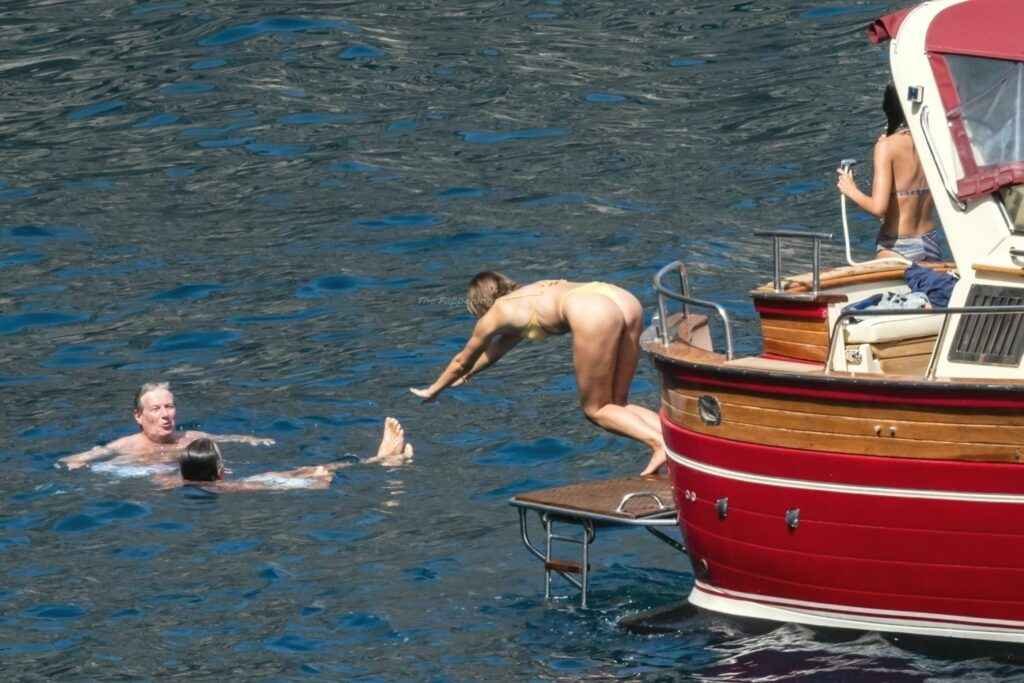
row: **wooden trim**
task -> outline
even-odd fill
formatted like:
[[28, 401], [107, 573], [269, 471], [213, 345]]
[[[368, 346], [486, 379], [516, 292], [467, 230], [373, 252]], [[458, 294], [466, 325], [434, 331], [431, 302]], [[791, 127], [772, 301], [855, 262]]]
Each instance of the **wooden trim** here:
[[800, 344], [805, 344], [813, 346], [827, 347], [829, 342], [828, 334], [822, 325], [816, 330], [803, 330], [795, 328], [768, 326], [762, 326], [762, 336], [765, 340], [770, 339], [778, 339]]
[[828, 319], [828, 311], [826, 306], [809, 307], [791, 306], [780, 306], [755, 302], [754, 307], [759, 316], [766, 317], [787, 317], [818, 321], [824, 321]]
[[764, 352], [778, 356], [820, 362], [824, 362], [827, 354], [827, 346], [812, 345], [783, 341], [775, 339], [764, 338], [763, 343], [763, 348]]
[[881, 371], [887, 374], [912, 375], [918, 375], [923, 376], [927, 370], [931, 356], [931, 352], [925, 354], [904, 356], [895, 358], [883, 359], [879, 361], [879, 367]]
[[[820, 272], [820, 289], [829, 289], [842, 286], [848, 282], [850, 278], [858, 278], [866, 275], [876, 278], [880, 281], [892, 279], [902, 279], [906, 266], [889, 261], [873, 261], [851, 266], [844, 266]], [[813, 274], [809, 272], [783, 278], [783, 285], [786, 291], [792, 293], [802, 293], [811, 291]], [[775, 292], [773, 282], [755, 288], [754, 292]]]
[[976, 273], [985, 275], [986, 274], [1024, 278], [1024, 268], [1018, 268], [1012, 267], [991, 265], [987, 264], [976, 263], [971, 266]]
[[871, 344], [872, 353], [877, 360], [881, 371], [888, 374], [918, 375], [923, 376], [927, 370], [928, 365], [935, 347], [937, 336]]
[[[820, 274], [820, 290], [833, 289], [868, 282], [883, 282], [889, 280], [902, 280], [907, 266], [895, 263], [891, 260], [878, 260], [852, 266], [845, 266], [825, 271]], [[812, 273], [806, 273], [783, 279], [786, 293], [796, 293], [809, 292], [811, 288]], [[956, 271], [956, 263], [948, 262], [944, 263], [920, 263], [923, 267], [942, 272]], [[766, 284], [754, 290], [754, 292], [774, 292], [773, 284]]]
[[784, 330], [787, 334], [789, 329], [808, 331], [819, 331], [827, 336], [827, 325], [824, 319], [819, 320], [778, 316], [761, 316], [760, 320], [763, 328], [767, 327], [772, 328], [778, 328]]
[[846, 294], [826, 293], [819, 290], [817, 295], [784, 291], [780, 292], [773, 289], [768, 291], [761, 288], [753, 290], [750, 294], [755, 303], [784, 304], [795, 307], [811, 307], [824, 304], [843, 303], [849, 300]]
[[[880, 434], [867, 436], [843, 433], [837, 430], [843, 421], [832, 416], [819, 416], [818, 421], [805, 414], [803, 424], [791, 423], [794, 427], [747, 423], [727, 416], [723, 405], [722, 422], [716, 426], [709, 426], [696, 414], [667, 405], [666, 414], [671, 421], [692, 431], [731, 440], [785, 448], [871, 456], [1015, 463], [1022, 461], [1022, 452], [1019, 445], [1013, 445], [959, 441], [936, 441], [934, 435], [929, 439], [896, 437]], [[774, 420], [781, 416], [775, 411], [765, 411], [760, 418], [769, 417]], [[952, 433], [957, 431], [954, 425], [945, 425]], [[748, 412], [747, 419], [754, 417]]]
[[871, 344], [872, 353], [876, 359], [883, 359], [923, 354], [931, 355], [936, 343], [937, 336], [876, 343]]
[[[927, 440], [936, 442], [955, 443], [962, 442], [1004, 445], [1017, 447], [1024, 442], [1024, 426], [1009, 427], [1000, 425], [970, 425], [896, 419], [880, 411], [876, 417], [851, 417], [831, 415], [811, 415], [783, 410], [760, 408], [720, 402], [722, 424], [731, 422], [830, 434], [835, 433], [866, 437], [910, 441]], [[676, 413], [699, 416], [697, 398], [688, 398], [684, 401], [669, 408]]]
[[[845, 266], [821, 272], [820, 289], [836, 289], [853, 285], [876, 282], [881, 283], [891, 280], [903, 281], [903, 274], [907, 267], [905, 264], [895, 263], [890, 259], [882, 259], [850, 266]], [[806, 272], [783, 280], [786, 292], [809, 292], [811, 288], [811, 273]], [[943, 272], [956, 271], [956, 263], [918, 263], [924, 267]], [[769, 284], [754, 291], [772, 289]]]
[[822, 402], [797, 398], [783, 398], [692, 384], [685, 386], [663, 386], [662, 396], [663, 404], [681, 408], [686, 397], [697, 398], [703, 395], [714, 395], [720, 402], [811, 415], [829, 415], [847, 417], [860, 417], [875, 420], [880, 418], [929, 423], [949, 423], [961, 425], [991, 425], [999, 427], [1024, 427], [1024, 413], [1016, 410], [1004, 410], [964, 408], [926, 407], [906, 407], [892, 404], [880, 405], [834, 401]]
[[925, 400], [942, 400], [946, 395], [956, 396], [958, 401], [969, 395], [976, 404], [999, 410], [1006, 404], [1024, 400], [1024, 381], [1017, 379], [997, 378], [955, 377], [937, 381], [927, 380], [920, 375], [887, 375], [880, 373], [855, 373], [840, 371], [796, 374], [788, 371], [745, 367], [734, 362], [727, 363], [724, 354], [709, 353], [688, 345], [673, 344], [667, 348], [648, 339], [641, 339], [641, 349], [652, 355], [656, 367], [664, 379], [678, 372], [703, 374], [716, 381], [769, 383], [776, 382], [795, 383], [798, 390], [830, 392], [849, 392], [853, 390], [875, 392], [921, 392], [927, 395]]
[[829, 341], [828, 334], [828, 324], [826, 319], [813, 319], [761, 314], [763, 352], [775, 356], [823, 363], [826, 358]]

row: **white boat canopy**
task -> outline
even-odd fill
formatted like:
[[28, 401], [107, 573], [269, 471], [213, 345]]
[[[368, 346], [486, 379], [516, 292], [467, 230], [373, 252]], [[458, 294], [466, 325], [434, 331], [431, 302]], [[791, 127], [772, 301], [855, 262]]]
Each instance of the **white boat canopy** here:
[[[960, 162], [961, 176], [957, 179], [956, 194], [961, 201], [975, 200], [1007, 187], [1024, 183], [1024, 42], [1019, 35], [1024, 23], [1024, 3], [1019, 0], [969, 0], [944, 8], [931, 20], [924, 44]], [[882, 17], [868, 28], [869, 39], [877, 43], [895, 37], [911, 8]]]

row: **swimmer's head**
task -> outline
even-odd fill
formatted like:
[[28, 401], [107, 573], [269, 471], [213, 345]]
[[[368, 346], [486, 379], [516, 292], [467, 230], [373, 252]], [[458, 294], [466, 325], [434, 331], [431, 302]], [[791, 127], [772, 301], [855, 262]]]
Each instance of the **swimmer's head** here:
[[188, 481], [215, 481], [222, 478], [224, 469], [221, 453], [218, 445], [212, 440], [208, 438], [201, 438], [193, 441], [188, 445], [184, 453], [179, 460], [180, 473], [183, 480]]
[[134, 417], [141, 430], [149, 440], [155, 443], [169, 443], [174, 441], [176, 426], [176, 408], [173, 395], [167, 383], [146, 383], [137, 391], [135, 399]]
[[153, 391], [160, 390], [170, 392], [169, 382], [147, 382], [142, 385], [135, 394], [133, 412], [139, 412], [143, 410], [143, 397], [147, 394]]
[[467, 308], [475, 317], [480, 318], [491, 308], [497, 299], [515, 290], [519, 287], [518, 283], [499, 272], [493, 271], [481, 271], [471, 280], [468, 291], [467, 300]]
[[898, 93], [894, 84], [890, 83], [886, 87], [883, 99], [883, 110], [887, 118], [887, 135], [893, 135], [898, 129], [907, 125], [905, 114], [901, 105]]

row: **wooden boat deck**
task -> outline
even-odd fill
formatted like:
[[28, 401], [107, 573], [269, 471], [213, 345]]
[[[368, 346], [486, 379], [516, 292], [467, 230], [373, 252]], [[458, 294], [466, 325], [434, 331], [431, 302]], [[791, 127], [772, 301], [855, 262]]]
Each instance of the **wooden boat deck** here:
[[515, 506], [550, 513], [559, 517], [638, 526], [659, 525], [663, 520], [666, 525], [674, 523], [676, 512], [671, 483], [667, 477], [631, 477], [574, 484], [520, 494], [513, 497], [509, 502]]

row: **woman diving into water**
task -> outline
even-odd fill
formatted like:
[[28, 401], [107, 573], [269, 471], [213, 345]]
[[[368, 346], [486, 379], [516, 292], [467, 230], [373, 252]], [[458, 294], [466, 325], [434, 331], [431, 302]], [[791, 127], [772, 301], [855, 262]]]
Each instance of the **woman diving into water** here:
[[573, 333], [573, 359], [582, 410], [587, 418], [605, 430], [631, 438], [644, 444], [651, 449], [650, 459], [642, 474], [655, 474], [665, 462], [666, 454], [659, 417], [654, 411], [628, 402], [629, 388], [637, 367], [643, 312], [639, 301], [629, 292], [619, 287], [601, 282], [579, 283], [562, 280], [546, 280], [522, 286], [498, 272], [485, 271], [476, 275], [470, 283], [467, 304], [470, 312], [479, 319], [470, 339], [430, 387], [410, 390], [426, 401], [434, 400], [447, 387], [457, 386], [496, 362], [522, 340], [539, 341], [549, 335]]

